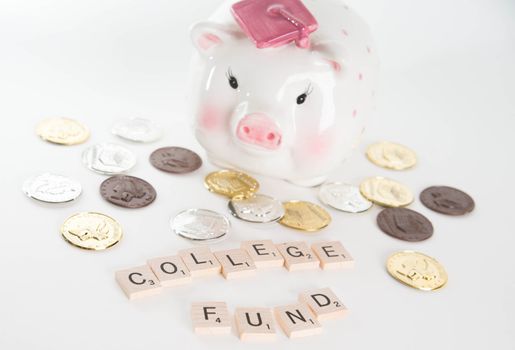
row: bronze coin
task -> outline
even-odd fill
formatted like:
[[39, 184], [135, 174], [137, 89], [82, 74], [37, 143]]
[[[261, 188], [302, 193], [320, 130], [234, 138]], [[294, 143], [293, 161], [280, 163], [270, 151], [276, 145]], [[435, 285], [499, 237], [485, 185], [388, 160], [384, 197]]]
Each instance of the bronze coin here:
[[421, 202], [428, 208], [432, 210], [443, 214], [457, 216], [472, 212], [475, 206], [474, 200], [466, 193], [455, 188], [444, 186], [433, 186], [424, 190], [420, 195]]
[[425, 240], [431, 237], [433, 233], [433, 226], [427, 218], [418, 212], [404, 208], [387, 208], [380, 212], [377, 218], [377, 223], [381, 230], [392, 237], [411, 242], [416, 242]]
[[180, 147], [166, 147], [155, 150], [151, 155], [149, 159], [152, 165], [158, 169], [166, 172], [179, 174], [192, 172], [198, 169], [202, 164], [202, 159], [194, 152], [188, 149]]
[[156, 192], [152, 185], [146, 181], [137, 177], [120, 175], [116, 175], [109, 178], [102, 182], [100, 188], [100, 192], [103, 198], [116, 205], [127, 208], [139, 208], [144, 207], [152, 203], [156, 197]]

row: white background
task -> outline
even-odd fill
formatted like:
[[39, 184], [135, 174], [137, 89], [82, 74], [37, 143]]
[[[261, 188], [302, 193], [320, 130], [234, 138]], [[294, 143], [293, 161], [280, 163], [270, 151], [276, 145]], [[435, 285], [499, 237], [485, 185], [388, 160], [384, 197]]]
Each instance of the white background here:
[[[270, 238], [276, 241], [340, 239], [357, 260], [354, 271], [289, 273], [284, 270], [260, 271], [255, 278], [226, 282], [222, 277], [210, 278], [145, 299], [129, 302], [114, 281], [115, 270], [143, 264], [149, 258], [170, 254], [191, 244], [173, 235], [167, 223], [173, 214], [188, 207], [203, 207], [227, 213], [226, 200], [203, 189], [202, 178], [215, 167], [207, 163], [197, 172], [179, 177], [157, 171], [146, 160], [152, 150], [162, 145], [185, 145], [205, 155], [192, 136], [187, 108], [187, 70], [192, 51], [188, 35], [189, 24], [206, 18], [219, 2], [214, 0], [168, 1], [91, 0], [87, 1], [0, 0], [0, 86], [1, 154], [0, 349], [174, 349], [181, 345], [192, 349], [263, 348], [242, 343], [234, 335], [218, 338], [203, 338], [192, 333], [189, 314], [190, 302], [205, 300], [226, 300], [231, 310], [238, 306], [276, 306], [294, 302], [299, 292], [316, 287], [331, 287], [351, 309], [347, 319], [325, 323], [323, 336], [288, 341], [282, 332], [270, 347], [280, 349], [454, 349], [513, 349], [515, 345], [515, 308], [513, 203], [515, 108], [515, 2], [508, 0], [348, 1], [371, 25], [382, 64], [382, 85], [378, 111], [358, 152], [329, 178], [357, 183], [366, 176], [386, 175], [405, 183], [417, 194], [428, 185], [443, 184], [459, 187], [475, 197], [477, 209], [466, 217], [448, 217], [427, 210], [418, 200], [411, 206], [433, 220], [436, 234], [427, 242], [411, 243], [396, 240], [380, 232], [375, 223], [379, 207], [358, 216], [330, 210], [334, 220], [329, 228], [311, 237], [278, 225], [266, 229], [234, 220], [231, 238], [213, 248], [236, 248], [241, 240]], [[162, 124], [165, 138], [153, 144], [127, 144], [138, 156], [138, 164], [130, 174], [149, 180], [159, 192], [156, 202], [144, 209], [130, 210], [112, 206], [101, 198], [97, 189], [104, 177], [84, 169], [79, 156], [85, 147], [101, 141], [119, 141], [108, 132], [113, 121], [125, 117], [148, 117]], [[59, 226], [70, 214], [86, 210], [100, 211], [117, 218], [126, 232], [120, 245], [103, 252], [82, 251], [67, 244], [59, 235]], [[425, 293], [400, 285], [385, 272], [386, 256], [401, 249], [416, 249], [433, 256], [446, 265], [450, 283], [441, 291]], [[66, 205], [43, 205], [25, 197], [19, 188], [26, 177], [47, 171], [65, 174], [81, 181], [85, 192], [77, 202]], [[49, 116], [64, 116], [79, 119], [92, 129], [92, 138], [84, 145], [61, 147], [42, 142], [33, 132], [37, 121]], [[418, 152], [419, 165], [408, 172], [393, 172], [373, 166], [363, 155], [366, 144], [386, 138], [408, 145]], [[315, 191], [258, 176], [263, 192], [283, 200], [294, 199], [317, 201]]]

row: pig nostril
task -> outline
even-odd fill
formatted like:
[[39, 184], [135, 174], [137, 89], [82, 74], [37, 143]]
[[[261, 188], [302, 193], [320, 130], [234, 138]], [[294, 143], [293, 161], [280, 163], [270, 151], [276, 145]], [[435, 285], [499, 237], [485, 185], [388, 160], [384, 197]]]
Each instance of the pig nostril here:
[[274, 133], [270, 133], [267, 135], [267, 139], [270, 141], [273, 141], [275, 139], [275, 135]]
[[250, 130], [249, 127], [245, 126], [243, 128], [243, 132], [247, 134], [251, 131]]

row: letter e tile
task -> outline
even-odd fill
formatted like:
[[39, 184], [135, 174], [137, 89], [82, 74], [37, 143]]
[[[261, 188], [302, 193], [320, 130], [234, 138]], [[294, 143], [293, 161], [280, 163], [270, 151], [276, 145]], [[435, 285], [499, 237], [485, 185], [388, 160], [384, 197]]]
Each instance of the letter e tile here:
[[246, 250], [249, 255], [254, 262], [257, 268], [280, 267], [284, 266], [284, 259], [277, 249], [274, 243], [270, 240], [256, 240], [252, 241], [245, 241], [241, 243], [241, 248]]
[[316, 255], [320, 261], [321, 269], [333, 269], [350, 268], [354, 266], [354, 260], [352, 257], [339, 241], [325, 241], [323, 242], [314, 243], [311, 247], [313, 251]]

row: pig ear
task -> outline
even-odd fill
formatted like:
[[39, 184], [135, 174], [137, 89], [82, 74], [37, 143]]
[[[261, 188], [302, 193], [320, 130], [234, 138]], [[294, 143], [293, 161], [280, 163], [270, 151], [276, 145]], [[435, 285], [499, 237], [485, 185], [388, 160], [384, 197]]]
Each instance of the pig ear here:
[[344, 68], [344, 59], [346, 51], [345, 47], [339, 42], [335, 41], [324, 41], [326, 42], [313, 43], [311, 48], [319, 57], [320, 61], [324, 64], [326, 64], [337, 74], [341, 73]]
[[193, 43], [201, 55], [209, 57], [213, 56], [217, 49], [226, 44], [230, 41], [235, 39], [238, 34], [225, 26], [211, 22], [201, 22], [192, 26], [190, 30], [190, 35]]

